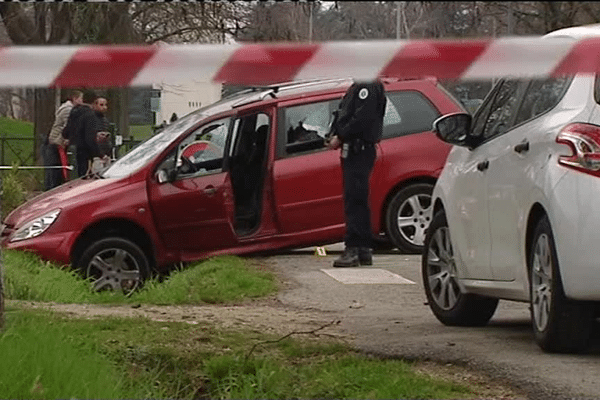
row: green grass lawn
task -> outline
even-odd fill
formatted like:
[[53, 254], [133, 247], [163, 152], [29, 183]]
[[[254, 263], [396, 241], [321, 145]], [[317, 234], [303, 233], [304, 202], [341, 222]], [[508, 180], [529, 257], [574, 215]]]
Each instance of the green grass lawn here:
[[[0, 333], [0, 398], [191, 398], [353, 398], [360, 399], [401, 398], [430, 399], [479, 398], [487, 389], [427, 376], [416, 372], [411, 363], [400, 360], [380, 359], [362, 354], [343, 341], [329, 335], [286, 335], [282, 337], [242, 324], [235, 328], [224, 328], [212, 320], [177, 322], [155, 321], [144, 318], [123, 318], [111, 317], [81, 318], [44, 310], [31, 310], [24, 303], [11, 302], [5, 316], [5, 326]], [[138, 292], [128, 298], [119, 293], [92, 293], [89, 283], [73, 271], [42, 261], [30, 252], [2, 251], [5, 295], [6, 299], [66, 303], [129, 304], [134, 307], [144, 304], [240, 305], [246, 301], [273, 295], [279, 287], [274, 274], [258, 262], [234, 256], [219, 256], [175, 271], [161, 281], [151, 280]]]
[[[334, 339], [308, 339], [290, 337], [280, 341], [273, 335], [247, 328], [225, 329], [203, 320], [196, 323], [152, 321], [144, 318], [75, 318], [40, 310], [28, 310], [15, 307], [7, 309], [6, 329], [0, 333], [0, 398], [180, 398], [250, 399], [267, 398], [345, 398], [368, 399], [395, 398], [428, 399], [475, 398], [478, 392], [465, 385], [433, 378], [414, 372], [410, 363], [400, 360], [382, 360], [360, 354], [347, 345]], [[277, 342], [260, 346], [250, 355], [252, 345], [268, 341]]]
[[142, 141], [153, 135], [152, 126], [150, 125], [133, 125], [129, 127], [129, 131], [130, 137], [134, 138], [136, 140], [140, 140]]
[[76, 271], [58, 267], [50, 263], [42, 261], [32, 253], [6, 250], [3, 255], [5, 295], [7, 299], [67, 303], [126, 304], [159, 304], [157, 305], [235, 303], [249, 299], [263, 297], [276, 292], [277, 284], [275, 277], [271, 272], [258, 270], [239, 257], [223, 256], [195, 263], [184, 269], [171, 272], [169, 276], [161, 282], [156, 278], [148, 280], [141, 290], [128, 297], [118, 292], [92, 292], [88, 281], [82, 278]]

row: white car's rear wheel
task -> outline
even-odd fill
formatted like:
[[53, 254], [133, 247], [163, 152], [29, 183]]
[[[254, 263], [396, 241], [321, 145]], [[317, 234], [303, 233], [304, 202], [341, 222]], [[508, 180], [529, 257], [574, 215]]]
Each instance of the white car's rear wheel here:
[[544, 351], [565, 353], [580, 352], [588, 347], [593, 319], [593, 305], [589, 303], [570, 300], [565, 297], [561, 279], [553, 236], [548, 217], [543, 217], [539, 222], [534, 233], [529, 261], [530, 279], [531, 318], [536, 342]]

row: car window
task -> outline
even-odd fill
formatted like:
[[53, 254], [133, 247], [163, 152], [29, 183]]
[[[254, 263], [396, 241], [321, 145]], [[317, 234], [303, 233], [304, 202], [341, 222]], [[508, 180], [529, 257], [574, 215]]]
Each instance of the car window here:
[[524, 97], [515, 121], [515, 125], [519, 124], [528, 120], [532, 119], [556, 106], [564, 94], [571, 80], [570, 76], [540, 80], [533, 80], [529, 85]]
[[292, 154], [319, 150], [324, 148], [325, 136], [329, 131], [333, 120], [333, 112], [337, 110], [341, 99], [332, 100], [295, 106], [287, 107], [282, 109], [283, 120], [282, 125], [285, 144], [285, 154], [289, 155]]
[[[179, 175], [185, 176], [190, 174], [195, 176], [222, 171], [222, 166], [224, 150], [231, 119], [226, 117], [225, 119], [218, 120], [201, 127], [194, 131], [180, 143], [178, 148], [176, 166], [179, 170]], [[194, 167], [189, 166], [190, 162]]]
[[420, 93], [415, 91], [406, 91], [402, 92], [386, 93], [387, 98], [386, 109], [383, 125], [383, 138], [395, 137], [420, 132], [431, 131], [433, 123], [440, 115], [436, 108]]
[[491, 96], [482, 106], [475, 116], [474, 126], [472, 135], [479, 138], [481, 142], [486, 141], [493, 137], [498, 136], [508, 131], [510, 127], [514, 125], [513, 123], [519, 101], [520, 88], [524, 87], [525, 82], [513, 79], [499, 82], [497, 89], [492, 91]]

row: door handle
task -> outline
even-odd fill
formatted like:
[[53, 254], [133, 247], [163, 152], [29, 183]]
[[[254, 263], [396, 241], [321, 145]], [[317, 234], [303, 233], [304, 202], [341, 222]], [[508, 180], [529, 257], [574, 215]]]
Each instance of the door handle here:
[[524, 153], [529, 151], [529, 142], [527, 141], [525, 141], [521, 143], [514, 146], [514, 151], [520, 154]]
[[482, 171], [484, 171], [488, 169], [489, 167], [489, 163], [488, 159], [477, 164], [477, 170]]
[[215, 187], [211, 186], [210, 186], [205, 189], [204, 188], [204, 193], [210, 196], [214, 195], [216, 193], [217, 189]]

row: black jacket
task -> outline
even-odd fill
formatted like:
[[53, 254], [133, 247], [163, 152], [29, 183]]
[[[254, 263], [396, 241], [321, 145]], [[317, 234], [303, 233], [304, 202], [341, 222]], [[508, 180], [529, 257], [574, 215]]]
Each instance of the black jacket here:
[[372, 82], [358, 82], [353, 84], [347, 91], [340, 104], [336, 123], [335, 124], [335, 134], [339, 137], [342, 142], [349, 142], [357, 138], [369, 143], [375, 143], [380, 141], [382, 136], [383, 118], [386, 107], [386, 102], [385, 91], [383, 85], [379, 80]]
[[100, 157], [103, 155], [100, 150], [97, 141], [97, 133], [103, 129], [103, 122], [98, 116], [96, 112], [87, 105], [78, 105], [72, 110], [68, 121], [62, 135], [75, 144], [79, 159], [85, 157], [89, 159], [96, 157]]

